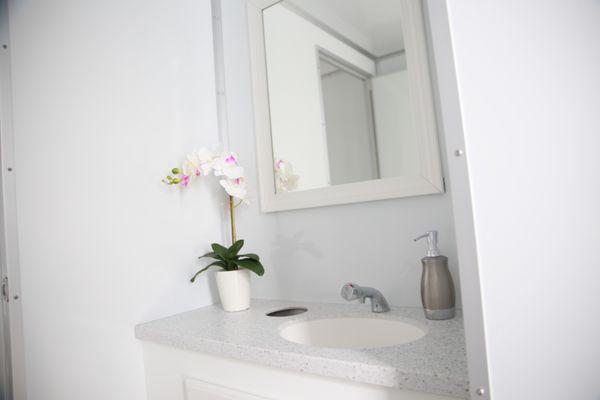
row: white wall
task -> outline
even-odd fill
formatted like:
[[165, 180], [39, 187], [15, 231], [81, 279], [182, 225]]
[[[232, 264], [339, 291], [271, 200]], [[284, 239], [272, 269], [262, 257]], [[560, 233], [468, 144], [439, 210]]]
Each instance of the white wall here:
[[197, 255], [206, 250], [207, 244], [222, 237], [217, 195], [204, 184], [184, 194], [170, 191], [160, 183], [161, 176], [190, 147], [217, 142], [211, 16], [208, 1], [182, 0], [168, 2], [149, 0], [84, 2], [76, 0], [18, 0], [10, 3], [17, 192], [28, 395], [29, 400], [141, 400], [145, 398], [142, 352], [133, 332], [134, 324], [211, 303], [210, 290], [205, 280], [194, 286], [189, 283]]
[[[449, 194], [415, 197], [411, 198], [263, 214], [258, 208], [256, 166], [250, 162], [247, 166], [253, 204], [239, 212], [239, 236], [247, 240], [247, 248], [262, 255], [267, 272], [263, 278], [253, 280], [253, 295], [261, 297], [300, 300], [342, 301], [338, 290], [347, 281], [378, 287], [396, 305], [420, 305], [419, 291], [421, 268], [420, 260], [425, 251], [422, 243], [413, 244], [412, 239], [418, 234], [430, 229], [439, 229], [442, 251], [450, 257], [451, 270], [458, 285], [458, 277]], [[247, 38], [247, 28], [245, 0], [224, 1], [224, 22], [225, 62], [228, 93], [229, 125], [232, 145], [247, 161], [255, 158], [255, 148], [248, 43], [240, 38]]]
[[449, 20], [454, 49], [471, 187], [481, 280], [492, 398], [496, 400], [529, 399], [560, 400], [564, 399], [593, 400], [600, 396], [600, 321], [598, 317], [600, 270], [597, 248], [600, 238], [600, 190], [598, 150], [600, 146], [600, 4], [597, 0], [551, 1], [544, 0], [516, 1], [448, 0]]

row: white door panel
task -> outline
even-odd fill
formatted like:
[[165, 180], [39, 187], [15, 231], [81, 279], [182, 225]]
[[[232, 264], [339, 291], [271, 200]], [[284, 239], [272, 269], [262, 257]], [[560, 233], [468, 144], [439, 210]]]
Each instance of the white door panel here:
[[186, 379], [184, 384], [185, 388], [185, 399], [188, 400], [274, 400], [267, 398], [221, 386], [198, 380], [192, 379]]

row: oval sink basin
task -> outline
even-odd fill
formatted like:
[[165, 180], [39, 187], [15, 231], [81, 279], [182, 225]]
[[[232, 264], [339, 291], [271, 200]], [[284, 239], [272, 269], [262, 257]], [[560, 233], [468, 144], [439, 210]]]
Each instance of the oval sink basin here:
[[284, 327], [280, 332], [281, 337], [291, 342], [307, 345], [336, 348], [362, 349], [391, 346], [411, 342], [423, 337], [426, 333], [424, 329], [406, 322], [394, 320], [369, 318], [332, 318], [299, 322]]

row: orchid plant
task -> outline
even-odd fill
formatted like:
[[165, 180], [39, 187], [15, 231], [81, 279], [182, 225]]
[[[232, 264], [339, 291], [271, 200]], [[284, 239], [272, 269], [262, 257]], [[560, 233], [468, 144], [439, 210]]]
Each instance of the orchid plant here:
[[219, 183], [228, 195], [231, 233], [231, 247], [225, 247], [217, 243], [211, 245], [213, 251], [198, 258], [210, 257], [216, 260], [199, 271], [191, 278], [192, 283], [198, 275], [214, 265], [226, 271], [231, 271], [243, 268], [254, 272], [261, 277], [264, 273], [264, 269], [257, 254], [238, 254], [245, 242], [236, 238], [235, 209], [241, 204], [246, 202], [247, 192], [244, 176], [244, 169], [239, 165], [237, 153], [231, 152], [214, 152], [204, 148], [200, 150], [187, 155], [180, 166], [171, 169], [171, 174], [162, 180], [167, 185], [187, 188], [195, 179], [212, 175], [219, 178]]

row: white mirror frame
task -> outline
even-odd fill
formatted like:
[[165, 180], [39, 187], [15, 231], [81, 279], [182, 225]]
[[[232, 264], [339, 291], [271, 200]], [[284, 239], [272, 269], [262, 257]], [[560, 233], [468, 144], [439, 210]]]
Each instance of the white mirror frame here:
[[270, 115], [263, 27], [263, 10], [281, 0], [248, 0], [248, 17], [250, 53], [252, 73], [259, 186], [261, 208], [262, 212], [270, 212], [405, 197], [440, 193], [444, 193], [444, 186], [438, 141], [436, 120], [422, 5], [420, 0], [403, 0], [401, 17], [406, 53], [411, 106], [417, 135], [418, 133], [421, 164], [419, 175], [388, 178], [344, 184], [295, 192], [275, 193], [274, 164], [270, 120]]

